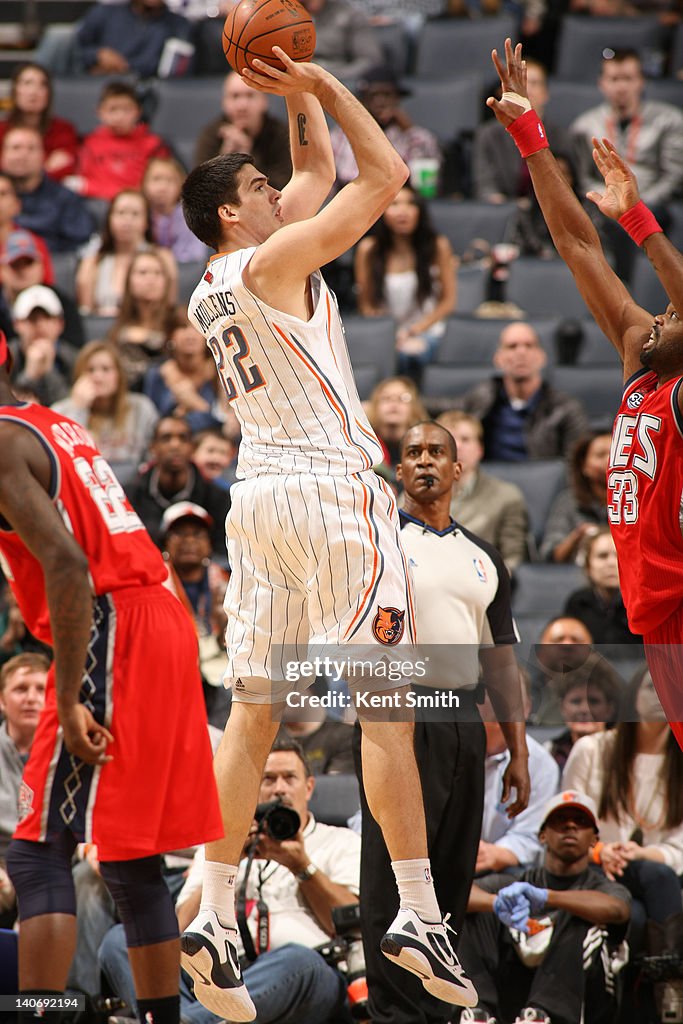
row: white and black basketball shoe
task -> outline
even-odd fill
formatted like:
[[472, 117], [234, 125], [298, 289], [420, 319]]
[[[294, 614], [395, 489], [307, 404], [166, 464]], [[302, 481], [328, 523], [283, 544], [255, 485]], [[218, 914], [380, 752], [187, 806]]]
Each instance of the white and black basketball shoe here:
[[206, 910], [200, 912], [180, 938], [182, 968], [189, 974], [194, 983], [194, 993], [200, 1003], [219, 1017], [234, 1022], [248, 1022], [256, 1019], [256, 1010], [243, 981], [237, 950], [237, 930], [224, 927], [214, 911]]
[[465, 973], [452, 948], [448, 934], [448, 915], [441, 924], [424, 923], [414, 910], [400, 909], [398, 915], [381, 941], [380, 948], [387, 958], [421, 978], [424, 988], [433, 996], [447, 1003], [463, 1007], [476, 1007], [478, 1002], [476, 989]]

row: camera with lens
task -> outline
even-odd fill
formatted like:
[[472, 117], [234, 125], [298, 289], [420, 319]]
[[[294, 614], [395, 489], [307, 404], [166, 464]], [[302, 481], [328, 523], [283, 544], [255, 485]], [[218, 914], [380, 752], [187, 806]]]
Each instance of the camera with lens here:
[[268, 836], [274, 840], [280, 842], [292, 839], [298, 833], [300, 826], [300, 817], [296, 810], [286, 805], [279, 798], [274, 800], [262, 803], [257, 806], [254, 816], [258, 825], [259, 832]]
[[354, 1021], [366, 1020], [368, 1016], [368, 994], [365, 959], [361, 937], [360, 910], [359, 904], [332, 908], [332, 918], [336, 934], [344, 948], [344, 954], [347, 994], [351, 1016]]

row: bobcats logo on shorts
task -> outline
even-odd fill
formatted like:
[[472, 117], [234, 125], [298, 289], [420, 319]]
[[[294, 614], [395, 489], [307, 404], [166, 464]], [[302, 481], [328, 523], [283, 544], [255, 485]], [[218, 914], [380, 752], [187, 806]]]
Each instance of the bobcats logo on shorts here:
[[383, 608], [378, 605], [378, 611], [373, 622], [373, 633], [376, 639], [381, 643], [387, 645], [395, 645], [401, 640], [404, 630], [404, 626], [405, 610], [401, 611], [395, 608]]
[[33, 813], [33, 807], [34, 791], [23, 781], [21, 781], [18, 797], [18, 822], [21, 823]]

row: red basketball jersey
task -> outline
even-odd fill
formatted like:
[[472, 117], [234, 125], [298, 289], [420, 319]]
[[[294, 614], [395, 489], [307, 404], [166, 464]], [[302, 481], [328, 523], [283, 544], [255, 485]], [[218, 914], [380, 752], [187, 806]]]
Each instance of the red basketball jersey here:
[[[166, 580], [167, 570], [160, 553], [151, 540], [143, 524], [131, 506], [121, 486], [87, 430], [67, 418], [39, 405], [27, 404], [15, 406], [0, 406], [0, 421], [22, 424], [41, 440], [52, 464], [50, 495], [65, 525], [87, 556], [94, 594], [99, 595], [124, 588], [157, 584]], [[26, 624], [34, 635], [49, 645], [52, 641], [43, 574], [40, 564], [9, 525], [0, 519], [0, 555]]]
[[679, 377], [658, 387], [656, 373], [643, 369], [626, 383], [621, 405], [614, 424], [607, 481], [608, 493], [608, 516], [618, 555], [621, 588], [631, 630], [635, 633], [646, 635], [663, 623], [683, 602], [683, 544], [682, 521], [683, 477], [683, 418], [678, 408], [678, 395], [683, 379]]

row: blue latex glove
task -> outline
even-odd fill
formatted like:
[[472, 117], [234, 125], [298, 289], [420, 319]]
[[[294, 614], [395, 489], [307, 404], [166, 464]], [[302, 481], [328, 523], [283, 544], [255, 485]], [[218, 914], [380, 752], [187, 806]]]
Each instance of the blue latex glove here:
[[530, 909], [530, 916], [535, 917], [543, 912], [546, 908], [548, 897], [548, 890], [533, 886], [529, 883], [521, 881], [517, 881], [506, 887], [500, 891], [499, 895], [504, 894], [507, 896], [515, 897], [522, 894], [527, 899]]
[[528, 919], [530, 915], [530, 907], [529, 902], [523, 894], [509, 894], [507, 889], [501, 890], [497, 895], [494, 902], [494, 912], [501, 922], [511, 928], [526, 932]]

